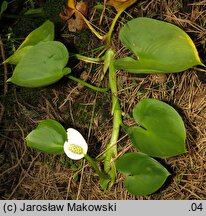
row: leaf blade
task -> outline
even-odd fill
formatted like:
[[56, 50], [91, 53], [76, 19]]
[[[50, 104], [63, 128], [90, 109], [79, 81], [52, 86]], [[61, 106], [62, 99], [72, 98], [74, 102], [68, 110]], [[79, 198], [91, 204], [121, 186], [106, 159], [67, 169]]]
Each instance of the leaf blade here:
[[3, 1], [1, 5], [0, 16], [5, 12], [8, 6], [8, 2], [7, 1]]
[[25, 39], [16, 51], [8, 58], [4, 61], [4, 63], [17, 64], [20, 60], [26, 53], [29, 48], [39, 43], [40, 42], [53, 41], [54, 39], [54, 25], [51, 21], [47, 20], [40, 26], [31, 32]]
[[65, 130], [61, 124], [56, 121], [51, 119], [47, 119], [40, 122], [36, 129], [30, 132], [26, 138], [27, 145], [32, 148], [39, 150], [39, 151], [51, 154], [60, 154], [64, 153], [63, 145], [67, 138], [66, 130]]
[[25, 39], [18, 49], [20, 49], [26, 46], [33, 46], [39, 43], [40, 42], [53, 41], [54, 39], [54, 23], [49, 20], [47, 20], [40, 26], [31, 32]]
[[124, 182], [125, 186], [130, 193], [136, 195], [148, 195], [153, 193], [159, 189], [165, 182], [167, 178], [170, 174], [165, 167], [162, 166], [159, 162], [154, 159], [143, 153], [138, 152], [134, 153], [127, 153], [118, 159], [116, 163], [118, 171], [127, 176]]
[[24, 48], [20, 49], [19, 50], [14, 52], [13, 55], [12, 55], [3, 62], [4, 63], [8, 63], [12, 64], [17, 65], [23, 56], [25, 56], [30, 49], [31, 48], [34, 46], [25, 46], [27, 47], [22, 47]]
[[49, 41], [45, 42], [42, 42], [34, 46], [28, 51], [26, 55], [22, 57], [20, 61], [17, 65], [13, 73], [12, 77], [7, 80], [7, 81], [23, 87], [41, 87], [49, 85], [54, 83], [70, 72], [70, 70], [65, 70], [64, 66], [65, 67], [68, 61], [69, 54], [65, 46], [61, 42], [53, 41]]
[[161, 157], [161, 158], [173, 156], [185, 153], [186, 151], [186, 146], [185, 142], [186, 138], [186, 132], [184, 124], [180, 116], [173, 107], [161, 101], [154, 99], [143, 99], [137, 104], [135, 106], [133, 110], [133, 116], [135, 120], [141, 126], [133, 126], [128, 128], [127, 131], [132, 141], [132, 144], [142, 152], [154, 157]]
[[[180, 28], [172, 24], [157, 20], [149, 18], [143, 18], [139, 17], [130, 21], [121, 29], [120, 34], [120, 39], [123, 44], [135, 54], [136, 59], [127, 59], [127, 64], [125, 64], [125, 59], [117, 59], [114, 66], [118, 69], [123, 69], [133, 73], [163, 73], [167, 73], [180, 72], [196, 65], [200, 65], [204, 66], [199, 57], [198, 53], [194, 44], [190, 37]], [[132, 68], [130, 68], [130, 64], [132, 64]], [[150, 70], [149, 72], [146, 70]], [[151, 70], [155, 70], [153, 72]]]

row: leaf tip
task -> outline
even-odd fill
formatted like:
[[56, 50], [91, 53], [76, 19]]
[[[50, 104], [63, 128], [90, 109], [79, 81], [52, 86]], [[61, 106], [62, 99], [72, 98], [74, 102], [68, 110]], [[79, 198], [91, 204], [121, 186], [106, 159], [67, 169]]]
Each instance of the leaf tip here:
[[63, 72], [63, 75], [67, 75], [71, 73], [71, 68], [65, 67], [62, 72]]
[[12, 77], [9, 78], [9, 80], [8, 78], [6, 82], [9, 83], [7, 82], [12, 82]]
[[6, 60], [1, 63], [3, 64], [9, 63], [9, 58], [6, 59]]
[[199, 65], [202, 65], [200, 66], [206, 67], [206, 65], [200, 61]]

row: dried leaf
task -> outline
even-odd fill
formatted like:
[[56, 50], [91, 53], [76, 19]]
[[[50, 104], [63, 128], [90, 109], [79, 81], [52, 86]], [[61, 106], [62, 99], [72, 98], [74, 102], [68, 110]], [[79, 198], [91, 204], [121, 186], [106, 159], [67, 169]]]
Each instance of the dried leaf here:
[[88, 13], [88, 3], [83, 0], [82, 0], [79, 2], [77, 2], [73, 0], [68, 0], [67, 5], [67, 7], [65, 8], [63, 13], [60, 13], [60, 18], [65, 21], [65, 20], [68, 21], [68, 27], [70, 32], [76, 32], [77, 30], [81, 30], [86, 26], [85, 23], [83, 16], [86, 17]]
[[[67, 4], [67, 8], [65, 9], [63, 15], [61, 12], [60, 14], [60, 18], [63, 20], [69, 20], [71, 18], [71, 19], [69, 22], [69, 30], [72, 31], [80, 30], [85, 26], [83, 22], [84, 21], [89, 28], [98, 38], [102, 40], [103, 38], [103, 36], [98, 33], [92, 26], [85, 16], [87, 15], [88, 11], [88, 3], [83, 0], [79, 1], [81, 2], [77, 2], [74, 0], [68, 0]], [[72, 15], [75, 14], [75, 19], [72, 18]]]
[[136, 2], [138, 0], [108, 0], [106, 3], [106, 5], [113, 6], [118, 12], [122, 12], [127, 8]]
[[59, 14], [61, 20], [66, 21], [70, 18], [72, 17], [75, 12], [75, 10], [67, 7], [68, 8], [64, 8], [64, 11]]
[[76, 1], [74, 0], [68, 0], [67, 4], [68, 8], [75, 10]]
[[[77, 30], [81, 30], [82, 29], [86, 26], [83, 18], [81, 17], [83, 16], [78, 15], [80, 14], [76, 12], [75, 15], [75, 26]], [[88, 6], [86, 2], [82, 1], [78, 2], [76, 5], [76, 9], [79, 11], [86, 17], [88, 12]]]

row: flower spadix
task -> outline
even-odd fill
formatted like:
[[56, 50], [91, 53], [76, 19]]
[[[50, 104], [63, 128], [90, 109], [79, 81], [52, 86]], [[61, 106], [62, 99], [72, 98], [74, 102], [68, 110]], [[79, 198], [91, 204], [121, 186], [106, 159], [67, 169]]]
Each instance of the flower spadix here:
[[85, 140], [83, 136], [76, 130], [72, 128], [68, 128], [70, 129], [67, 129], [67, 139], [64, 144], [64, 151], [66, 155], [70, 158], [74, 160], [78, 160], [84, 157], [88, 150], [88, 145]]

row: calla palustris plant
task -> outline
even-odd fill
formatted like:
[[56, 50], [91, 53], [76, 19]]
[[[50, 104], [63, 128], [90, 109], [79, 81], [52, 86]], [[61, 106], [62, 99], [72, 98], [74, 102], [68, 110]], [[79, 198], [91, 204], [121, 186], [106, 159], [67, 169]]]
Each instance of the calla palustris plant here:
[[[105, 49], [100, 58], [90, 58], [85, 56], [75, 55], [80, 59], [86, 62], [95, 62], [103, 61], [103, 65], [104, 75], [108, 70], [108, 76], [112, 98], [112, 103], [113, 127], [111, 137], [104, 154], [97, 161], [104, 161], [104, 171], [100, 171], [95, 162], [87, 154], [88, 146], [82, 135], [74, 129], [70, 128], [66, 131], [59, 123], [53, 120], [44, 120], [27, 136], [26, 140], [29, 147], [34, 148], [40, 151], [55, 154], [65, 154], [69, 157], [75, 160], [83, 158], [87, 159], [91, 164], [100, 177], [100, 185], [105, 190], [110, 189], [115, 182], [116, 174], [117, 170], [126, 176], [124, 183], [129, 192], [136, 195], [147, 195], [155, 192], [163, 185], [170, 174], [158, 161], [152, 158], [165, 158], [186, 153], [186, 131], [182, 118], [173, 107], [166, 103], [155, 99], [144, 99], [140, 101], [134, 106], [133, 115], [136, 125], [130, 127], [123, 124], [122, 119], [122, 112], [118, 97], [117, 76], [116, 71], [119, 69], [138, 74], [142, 73], [146, 74], [157, 73], [175, 73], [183, 71], [191, 67], [198, 65], [204, 66], [199, 57], [195, 45], [189, 36], [180, 28], [172, 24], [149, 18], [140, 17], [127, 22], [120, 31], [120, 42], [132, 52], [134, 57], [115, 58], [115, 52], [111, 47], [111, 35], [118, 16], [128, 7], [135, 3], [135, 0], [109, 0], [105, 3], [116, 8], [117, 14], [112, 22], [110, 30], [106, 35], [107, 39]], [[6, 63], [17, 64], [12, 77], [8, 80], [20, 86], [33, 87], [39, 87], [51, 84], [58, 81], [62, 77], [70, 73], [70, 69], [66, 67], [69, 55], [68, 52], [63, 44], [54, 40], [54, 29], [53, 24], [47, 20], [44, 24], [32, 32], [14, 54], [6, 60]], [[117, 142], [119, 138], [119, 133], [122, 126], [124, 127], [130, 138], [133, 146], [137, 148], [139, 152], [127, 153], [118, 159]], [[72, 12], [82, 13], [77, 11], [76, 5], [74, 0], [69, 0], [67, 6]], [[79, 82], [92, 89], [101, 91], [100, 89], [73, 77], [72, 79]], [[101, 39], [103, 38], [92, 26], [90, 29]], [[83, 18], [90, 28], [89, 22], [84, 18]], [[35, 62], [31, 63], [31, 58], [35, 58]]]
[[65, 153], [68, 157], [74, 160], [78, 160], [84, 157], [85, 154], [87, 154], [88, 146], [85, 140], [81, 134], [76, 130], [72, 128], [68, 128], [67, 131], [64, 128], [60, 123], [52, 119], [45, 119], [47, 120], [42, 120], [35, 129], [28, 134], [26, 138], [27, 145], [32, 148], [37, 149], [40, 151], [45, 152], [51, 154], [61, 154]]
[[103, 179], [109, 179], [109, 176], [103, 172], [99, 169], [94, 161], [87, 153], [88, 149], [88, 145], [81, 133], [73, 128], [67, 128], [67, 132], [62, 125], [56, 121], [52, 119], [47, 119], [41, 121], [36, 128], [27, 135], [26, 139], [27, 145], [31, 148], [33, 148], [45, 153], [52, 154], [66, 154], [66, 156], [73, 160], [79, 160], [85, 158], [91, 165], [99, 176]]

